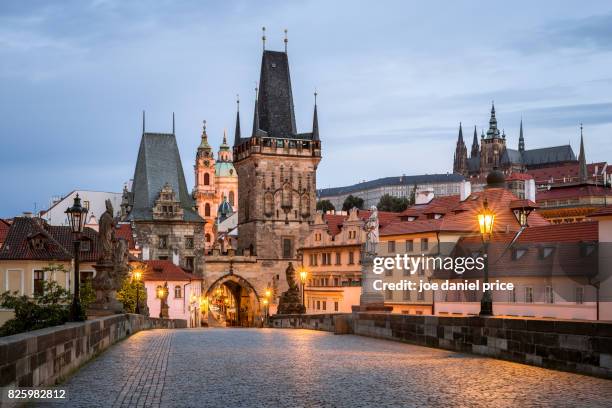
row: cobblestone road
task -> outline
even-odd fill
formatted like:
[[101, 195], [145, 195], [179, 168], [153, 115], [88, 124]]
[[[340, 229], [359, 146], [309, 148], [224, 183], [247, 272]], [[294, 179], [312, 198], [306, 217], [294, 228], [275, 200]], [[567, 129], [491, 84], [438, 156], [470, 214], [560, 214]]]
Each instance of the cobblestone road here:
[[65, 406], [76, 407], [114, 406], [211, 407], [435, 407], [610, 407], [612, 403], [612, 381], [550, 370], [475, 356], [350, 335], [338, 336], [328, 333], [303, 330], [256, 329], [192, 329], [188, 330], [156, 330], [141, 332], [118, 344], [84, 367], [61, 387], [67, 387], [70, 399]]

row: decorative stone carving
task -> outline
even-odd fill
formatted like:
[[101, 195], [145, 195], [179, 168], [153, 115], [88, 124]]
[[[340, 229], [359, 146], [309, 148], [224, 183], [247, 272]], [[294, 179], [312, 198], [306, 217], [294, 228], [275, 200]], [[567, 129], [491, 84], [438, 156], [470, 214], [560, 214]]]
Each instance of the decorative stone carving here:
[[278, 310], [278, 314], [301, 314], [305, 313], [305, 308], [303, 304], [298, 286], [295, 280], [295, 269], [290, 261], [286, 270], [286, 279], [289, 286], [288, 290], [282, 294], [279, 300]]

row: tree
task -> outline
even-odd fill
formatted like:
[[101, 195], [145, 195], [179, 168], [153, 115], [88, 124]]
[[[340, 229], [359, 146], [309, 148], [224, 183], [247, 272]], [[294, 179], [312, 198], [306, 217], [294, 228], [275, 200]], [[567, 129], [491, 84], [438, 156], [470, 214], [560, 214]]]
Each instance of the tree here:
[[124, 311], [128, 313], [135, 313], [136, 307], [136, 296], [137, 287], [140, 292], [139, 295], [139, 299], [141, 306], [142, 311], [143, 300], [146, 305], [146, 294], [145, 289], [142, 283], [131, 279], [132, 278], [128, 277], [124, 281], [122, 287], [117, 293], [117, 300], [122, 302]]
[[382, 211], [393, 212], [402, 212], [408, 207], [409, 203], [409, 199], [405, 197], [396, 197], [386, 194], [382, 196], [377, 205], [378, 210]]
[[364, 205], [364, 201], [362, 198], [351, 195], [349, 195], [345, 200], [343, 204], [342, 209], [344, 211], [348, 211], [355, 207], [359, 209], [363, 210]]
[[331, 202], [332, 201], [326, 200], [321, 200], [317, 202], [316, 206], [316, 210], [325, 213], [329, 211], [333, 211], [336, 209], [335, 208]]

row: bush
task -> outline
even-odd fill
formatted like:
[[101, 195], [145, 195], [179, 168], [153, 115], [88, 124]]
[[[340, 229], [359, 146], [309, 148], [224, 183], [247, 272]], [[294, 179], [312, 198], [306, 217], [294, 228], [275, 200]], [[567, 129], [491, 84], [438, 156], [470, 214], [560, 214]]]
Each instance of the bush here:
[[63, 324], [69, 320], [70, 314], [70, 293], [54, 281], [44, 281], [42, 294], [36, 296], [32, 299], [24, 295], [20, 296], [15, 292], [12, 294], [7, 291], [0, 295], [0, 306], [7, 309], [14, 309], [15, 317], [6, 322], [0, 329], [0, 336], [7, 336], [15, 334]]

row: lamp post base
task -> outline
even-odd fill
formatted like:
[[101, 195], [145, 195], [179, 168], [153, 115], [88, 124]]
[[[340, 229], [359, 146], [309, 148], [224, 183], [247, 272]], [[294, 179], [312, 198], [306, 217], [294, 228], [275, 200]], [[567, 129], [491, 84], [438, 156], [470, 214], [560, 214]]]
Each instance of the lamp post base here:
[[483, 295], [482, 299], [481, 300], [481, 306], [479, 316], [492, 316], [493, 314], [493, 308], [492, 299], [490, 291], [486, 291]]

